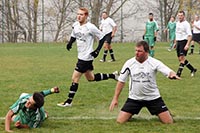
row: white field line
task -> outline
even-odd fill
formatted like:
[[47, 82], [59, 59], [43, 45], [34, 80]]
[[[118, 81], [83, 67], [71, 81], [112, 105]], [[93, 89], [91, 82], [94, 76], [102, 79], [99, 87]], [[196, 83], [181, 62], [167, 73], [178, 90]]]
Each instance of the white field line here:
[[[77, 116], [73, 117], [50, 117], [47, 119], [56, 120], [110, 120], [114, 119], [112, 120], [116, 119], [117, 115], [116, 117], [112, 116], [114, 117], [97, 117], [81, 116]], [[185, 117], [181, 116], [177, 116], [172, 118], [175, 120], [200, 120], [200, 117], [187, 117], [187, 116]], [[132, 118], [141, 119], [146, 119], [148, 120], [158, 118], [154, 116], [149, 116], [143, 117], [139, 116], [136, 116]], [[5, 117], [0, 117], [0, 120], [5, 120]]]

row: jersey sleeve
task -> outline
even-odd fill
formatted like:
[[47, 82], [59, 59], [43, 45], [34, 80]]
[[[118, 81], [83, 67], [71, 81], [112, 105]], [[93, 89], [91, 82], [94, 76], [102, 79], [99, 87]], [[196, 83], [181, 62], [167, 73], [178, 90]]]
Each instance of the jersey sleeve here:
[[27, 94], [27, 95], [20, 97], [13, 105], [9, 107], [11, 111], [12, 110], [14, 113], [15, 114], [17, 114], [23, 107], [27, 100], [31, 95], [32, 94]]
[[129, 66], [128, 63], [129, 65], [128, 60], [123, 66], [120, 72], [120, 77], [119, 75], [118, 81], [122, 82], [126, 82], [127, 79], [130, 73], [130, 70], [128, 66]]
[[113, 19], [110, 18], [110, 23], [113, 28], [114, 26], [115, 28], [116, 24]]
[[186, 29], [187, 35], [192, 35], [190, 24], [187, 22], [186, 25]]
[[95, 25], [91, 24], [90, 27], [91, 33], [95, 36], [100, 40], [104, 37], [104, 36], [103, 32], [98, 29]]
[[174, 71], [172, 70], [167, 66], [163, 63], [161, 61], [157, 60], [157, 71], [161, 72], [164, 76], [168, 77], [171, 71]]
[[78, 26], [78, 22], [75, 22], [72, 26], [72, 28], [71, 37], [77, 38], [75, 37], [74, 28], [77, 24]]

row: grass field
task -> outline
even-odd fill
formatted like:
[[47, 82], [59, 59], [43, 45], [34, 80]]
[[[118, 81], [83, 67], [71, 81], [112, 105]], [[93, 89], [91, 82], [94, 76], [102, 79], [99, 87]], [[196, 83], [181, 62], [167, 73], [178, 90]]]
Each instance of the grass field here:
[[[49, 117], [43, 124], [41, 128], [37, 129], [26, 129], [20, 130], [13, 127], [11, 128], [16, 132], [30, 132], [71, 133], [148, 133], [199, 133], [200, 129], [200, 90], [199, 86], [200, 76], [200, 62], [199, 64], [200, 57], [197, 53], [187, 56], [188, 60], [199, 70], [193, 78], [190, 77], [190, 71], [185, 67], [182, 76], [182, 80], [178, 81], [168, 79], [158, 72], [157, 77], [157, 81], [161, 95], [174, 117], [176, 123], [169, 125], [165, 125], [159, 122], [158, 118], [150, 115], [150, 114], [144, 107], [139, 115], [135, 117], [128, 123], [121, 125], [116, 123], [115, 120], [120, 109], [124, 103], [128, 95], [127, 83], [119, 99], [119, 107], [112, 112], [109, 112], [109, 106], [113, 96], [116, 83], [114, 80], [110, 80], [99, 82], [89, 82], [82, 76], [79, 86], [79, 89], [75, 96], [72, 108], [62, 108], [55, 105], [59, 102], [62, 102], [67, 96], [70, 84], [71, 84], [71, 77], [77, 58], [76, 45], [69, 53], [65, 48], [65, 44], [52, 44], [0, 44], [0, 88], [1, 92], [0, 105], [0, 120], [1, 124], [0, 128], [0, 132], [4, 132], [4, 118], [9, 108], [17, 99], [22, 92], [32, 93], [35, 91], [39, 91], [50, 88], [57, 85], [61, 91], [59, 94], [54, 94], [45, 98], [45, 109], [49, 112]], [[119, 71], [126, 60], [134, 56], [134, 44], [130, 43], [119, 44], [118, 42], [113, 44], [117, 62], [107, 62], [103, 63], [99, 62], [102, 56], [102, 50], [101, 53], [94, 62], [95, 69], [94, 72], [103, 72], [108, 73], [117, 70]], [[157, 43], [156, 47], [155, 58], [159, 59], [175, 71], [177, 70], [179, 64], [176, 55], [175, 51], [167, 52], [168, 43]], [[195, 50], [198, 51], [197, 47]]]

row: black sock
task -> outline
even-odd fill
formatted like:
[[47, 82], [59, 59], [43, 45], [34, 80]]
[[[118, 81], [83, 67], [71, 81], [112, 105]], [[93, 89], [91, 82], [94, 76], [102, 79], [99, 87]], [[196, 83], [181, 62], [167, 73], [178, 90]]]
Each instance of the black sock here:
[[177, 73], [177, 77], [178, 75], [180, 78], [183, 68], [184, 68], [184, 64], [182, 63], [180, 63], [179, 66]]
[[103, 58], [104, 62], [106, 59], [106, 55], [107, 57], [108, 50], [104, 50]]
[[68, 98], [66, 102], [70, 104], [72, 101], [76, 92], [77, 92], [78, 88], [78, 83], [72, 83], [71, 87], [70, 88], [69, 95], [68, 93]]
[[94, 81], [96, 81], [107, 80], [109, 78], [115, 79], [115, 75], [113, 74], [108, 74], [98, 73], [94, 75], [95, 77]]
[[191, 45], [191, 53], [193, 53], [194, 49], [194, 45]]
[[112, 60], [115, 60], [114, 55], [114, 53], [112, 49], [109, 50], [110, 54]]
[[186, 60], [185, 59], [184, 66], [185, 64], [187, 68], [191, 71], [195, 70], [194, 69], [194, 67]]

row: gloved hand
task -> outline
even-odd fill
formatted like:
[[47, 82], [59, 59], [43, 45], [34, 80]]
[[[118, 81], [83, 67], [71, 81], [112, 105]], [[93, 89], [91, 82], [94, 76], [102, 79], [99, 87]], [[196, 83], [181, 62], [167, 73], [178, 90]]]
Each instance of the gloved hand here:
[[156, 41], [156, 39], [158, 38], [154, 37], [154, 41]]
[[99, 50], [95, 50], [89, 54], [95, 58], [98, 56], [99, 52]]
[[72, 47], [72, 44], [68, 43], [66, 46], [66, 48], [69, 52]]
[[143, 34], [142, 38], [144, 41], [145, 36]]

